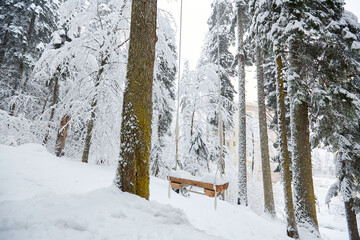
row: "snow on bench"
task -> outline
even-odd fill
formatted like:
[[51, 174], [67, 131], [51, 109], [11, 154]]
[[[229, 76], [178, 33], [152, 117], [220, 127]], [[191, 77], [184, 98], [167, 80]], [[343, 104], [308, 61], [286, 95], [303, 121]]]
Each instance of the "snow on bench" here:
[[172, 171], [169, 175], [169, 180], [172, 188], [176, 189], [180, 189], [184, 188], [188, 186], [194, 186], [204, 188], [204, 194], [210, 197], [215, 197], [215, 189], [217, 193], [221, 193], [227, 189], [229, 184], [228, 179], [224, 176], [220, 176], [219, 172], [215, 178], [215, 174], [209, 174], [202, 176], [194, 176], [189, 173], [182, 170]]

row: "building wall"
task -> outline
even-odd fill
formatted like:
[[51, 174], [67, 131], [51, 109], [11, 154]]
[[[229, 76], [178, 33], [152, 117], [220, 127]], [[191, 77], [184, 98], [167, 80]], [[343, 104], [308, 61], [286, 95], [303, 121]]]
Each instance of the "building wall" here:
[[[258, 107], [257, 103], [246, 103], [246, 111], [247, 117], [246, 121], [247, 129], [246, 133], [247, 135], [247, 161], [249, 165], [255, 160], [254, 168], [261, 168], [260, 157], [259, 129], [258, 116]], [[234, 114], [234, 127], [233, 131], [225, 136], [225, 144], [229, 149], [230, 155], [237, 164], [238, 162], [238, 146], [239, 138], [238, 140], [239, 132], [239, 113], [238, 108], [239, 104], [237, 102], [236, 105], [237, 109]], [[270, 158], [276, 154], [276, 151], [273, 147], [273, 143], [276, 139], [276, 133], [268, 128], [268, 130]], [[267, 121], [269, 124], [269, 118], [273, 116], [268, 112]]]

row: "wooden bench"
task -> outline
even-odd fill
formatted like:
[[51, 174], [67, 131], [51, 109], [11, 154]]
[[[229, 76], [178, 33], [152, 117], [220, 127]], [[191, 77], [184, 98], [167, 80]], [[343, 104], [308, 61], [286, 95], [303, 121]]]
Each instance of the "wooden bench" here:
[[228, 188], [229, 184], [229, 182], [227, 182], [223, 184], [215, 185], [210, 183], [193, 180], [188, 179], [169, 176], [169, 179], [171, 187], [175, 190], [179, 190], [184, 189], [189, 186], [193, 186], [201, 188], [205, 189], [204, 190], [204, 194], [207, 196], [211, 197], [215, 197], [216, 192], [217, 196], [221, 194]]

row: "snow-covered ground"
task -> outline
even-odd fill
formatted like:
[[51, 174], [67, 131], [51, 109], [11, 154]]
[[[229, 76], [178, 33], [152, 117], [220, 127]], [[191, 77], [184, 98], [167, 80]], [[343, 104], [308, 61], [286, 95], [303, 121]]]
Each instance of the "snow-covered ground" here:
[[[188, 199], [171, 191], [171, 199], [168, 198], [168, 183], [162, 179], [151, 178], [150, 202], [133, 195], [122, 192], [112, 185], [115, 167], [108, 167], [85, 164], [65, 158], [58, 158], [51, 154], [42, 146], [35, 144], [26, 144], [15, 148], [0, 144], [0, 239], [80, 239], [184, 239], [261, 239], [276, 240], [287, 239], [285, 232], [285, 224], [278, 219], [272, 219], [266, 216], [258, 216], [248, 208], [241, 207], [222, 201], [217, 201], [217, 210], [214, 210], [214, 199], [199, 195], [192, 194]], [[320, 205], [319, 221], [321, 234], [324, 240], [347, 239], [346, 224], [341, 203], [337, 198], [333, 201], [329, 209], [324, 206], [324, 198], [328, 187], [334, 180], [326, 177], [315, 177], [315, 189]], [[276, 202], [282, 204], [281, 185], [275, 184]], [[311, 239], [309, 235], [301, 230], [301, 239]], [[283, 208], [278, 206], [277, 210]]]

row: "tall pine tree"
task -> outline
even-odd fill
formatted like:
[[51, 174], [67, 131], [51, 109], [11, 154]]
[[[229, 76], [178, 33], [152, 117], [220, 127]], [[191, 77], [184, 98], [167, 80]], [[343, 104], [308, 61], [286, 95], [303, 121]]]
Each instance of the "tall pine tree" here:
[[129, 54], [127, 69], [127, 81], [124, 96], [121, 129], [121, 139], [119, 163], [116, 175], [115, 184], [123, 191], [132, 193], [144, 198], [149, 199], [149, 163], [151, 143], [152, 88], [155, 57], [155, 47], [157, 39], [156, 33], [157, 7], [157, 0], [150, 0], [145, 2], [141, 0], [133, 0], [132, 3]]

